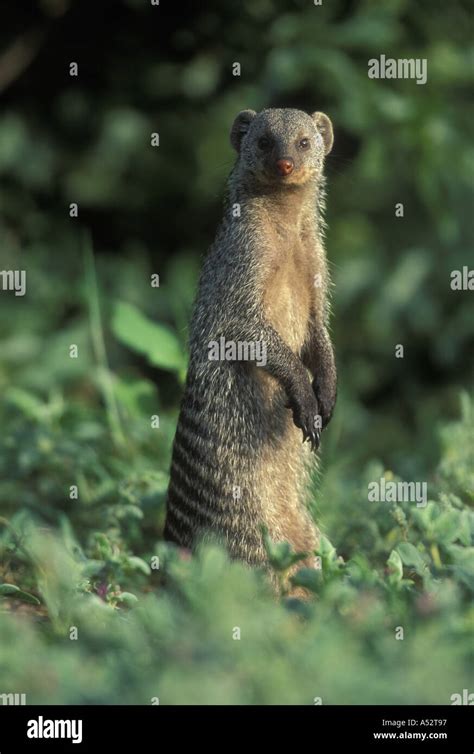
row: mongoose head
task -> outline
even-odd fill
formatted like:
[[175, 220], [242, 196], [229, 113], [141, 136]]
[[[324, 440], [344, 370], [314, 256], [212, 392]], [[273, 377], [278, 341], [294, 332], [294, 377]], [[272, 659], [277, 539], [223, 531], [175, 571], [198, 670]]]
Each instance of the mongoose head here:
[[288, 186], [302, 186], [321, 175], [325, 155], [330, 152], [333, 142], [333, 131], [331, 121], [324, 113], [316, 112], [311, 115], [297, 109], [266, 109], [259, 113], [252, 110], [240, 111], [233, 124], [230, 135], [231, 143], [238, 153], [238, 169], [259, 184], [278, 188]]

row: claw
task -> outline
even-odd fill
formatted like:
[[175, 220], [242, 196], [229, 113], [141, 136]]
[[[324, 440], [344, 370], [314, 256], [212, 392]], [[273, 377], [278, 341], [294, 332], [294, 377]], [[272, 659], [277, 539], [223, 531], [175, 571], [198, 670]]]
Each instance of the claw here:
[[319, 447], [320, 443], [320, 435], [319, 430], [313, 430], [311, 433], [311, 447], [313, 452], [316, 452]]
[[317, 428], [314, 430], [303, 430], [303, 442], [310, 442], [312, 452], [316, 452], [319, 448], [321, 439], [320, 432]]

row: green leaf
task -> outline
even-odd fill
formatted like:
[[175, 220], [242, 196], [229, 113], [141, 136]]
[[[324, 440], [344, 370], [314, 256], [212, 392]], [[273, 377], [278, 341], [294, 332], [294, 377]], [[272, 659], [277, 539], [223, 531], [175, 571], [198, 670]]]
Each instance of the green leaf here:
[[262, 527], [264, 544], [270, 564], [276, 571], [285, 571], [294, 564], [307, 557], [307, 553], [295, 553], [290, 544], [285, 541], [276, 543], [271, 540], [265, 527]]
[[0, 596], [11, 597], [20, 599], [28, 603], [37, 605], [41, 604], [39, 599], [29, 593], [25, 592], [15, 585], [8, 584], [0, 584]]
[[111, 325], [114, 335], [124, 344], [133, 350], [145, 356], [153, 366], [181, 374], [186, 366], [186, 361], [180, 341], [170, 329], [163, 325], [151, 321], [134, 306], [126, 302], [117, 301], [115, 305]]
[[322, 582], [322, 571], [318, 569], [308, 568], [301, 568], [290, 580], [293, 586], [297, 586], [305, 588], [315, 593], [320, 590]]
[[447, 567], [454, 573], [457, 579], [463, 583], [474, 593], [474, 547], [461, 547], [457, 545], [452, 545], [446, 548], [453, 563]]
[[425, 562], [417, 548], [412, 543], [405, 542], [398, 545], [397, 550], [404, 565], [413, 567], [417, 573], [422, 574], [425, 572], [427, 567]]
[[132, 607], [138, 602], [138, 598], [133, 593], [127, 592], [123, 592], [117, 597], [117, 601], [123, 604], [127, 607]]
[[459, 511], [453, 509], [451, 510], [443, 511], [436, 520], [433, 527], [433, 532], [437, 541], [444, 544], [450, 543], [456, 540], [463, 532], [461, 515]]
[[148, 564], [144, 560], [139, 557], [135, 556], [127, 557], [126, 563], [126, 567], [136, 571], [140, 571], [146, 575], [150, 575], [151, 570]]
[[46, 409], [45, 404], [34, 395], [19, 387], [12, 386], [6, 391], [5, 398], [8, 402], [17, 408], [26, 416], [37, 421], [41, 421], [45, 417]]
[[321, 534], [319, 544], [316, 550], [316, 554], [321, 558], [322, 569], [326, 580], [329, 579], [336, 578], [342, 575], [344, 570], [344, 564], [342, 558], [337, 555], [336, 549], [328, 538]]
[[320, 535], [319, 545], [317, 549], [318, 553], [321, 557], [329, 560], [333, 560], [337, 558], [337, 554], [334, 546], [326, 536]]
[[393, 549], [387, 561], [387, 566], [389, 570], [392, 581], [396, 582], [400, 582], [403, 577], [403, 567], [402, 560], [399, 553]]

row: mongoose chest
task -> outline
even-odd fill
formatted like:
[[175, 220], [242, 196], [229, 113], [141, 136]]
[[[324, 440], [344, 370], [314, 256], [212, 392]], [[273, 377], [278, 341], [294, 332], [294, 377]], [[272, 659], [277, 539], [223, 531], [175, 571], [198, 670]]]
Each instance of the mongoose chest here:
[[314, 294], [314, 265], [308, 244], [301, 237], [294, 231], [283, 234], [275, 232], [272, 242], [272, 257], [269, 261], [264, 301], [265, 314], [268, 320], [294, 352], [298, 353], [302, 347], [307, 335]]

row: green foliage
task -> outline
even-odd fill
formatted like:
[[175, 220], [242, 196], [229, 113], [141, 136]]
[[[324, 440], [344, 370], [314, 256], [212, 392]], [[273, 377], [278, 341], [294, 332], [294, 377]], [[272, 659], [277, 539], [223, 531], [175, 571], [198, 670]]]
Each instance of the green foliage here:
[[37, 598], [30, 594], [21, 590], [17, 586], [10, 584], [0, 584], [0, 596], [13, 598], [11, 597], [17, 598], [29, 603], [38, 605], [41, 603]]
[[[162, 703], [312, 703], [316, 695], [326, 703], [449, 703], [451, 694], [470, 685], [468, 666], [472, 658], [472, 598], [474, 591], [474, 513], [466, 506], [467, 500], [444, 492], [441, 474], [425, 509], [412, 504], [371, 503], [373, 547], [360, 547], [345, 561], [326, 535], [322, 537], [318, 551], [322, 569], [301, 569], [291, 581], [315, 594], [307, 603], [292, 598], [276, 601], [263, 574], [229, 562], [219, 548], [203, 548], [195, 558], [161, 541], [162, 497], [153, 502], [154, 489], [163, 491], [166, 484], [127, 469], [123, 483], [115, 450], [108, 459], [99, 437], [88, 438], [93, 466], [88, 469], [89, 489], [82, 484], [79, 499], [63, 503], [64, 513], [57, 508], [55, 517], [35, 504], [39, 494], [30, 492], [6, 519], [0, 519], [0, 577], [7, 583], [0, 585], [0, 648], [0, 664], [5, 687], [26, 691], [29, 702], [148, 703], [157, 695]], [[272, 543], [265, 538], [275, 572], [282, 575], [299, 558], [285, 543]], [[444, 448], [447, 456], [457, 452], [456, 442], [467, 442], [472, 427], [460, 419]], [[364, 517], [362, 495], [348, 520], [340, 498], [331, 501], [345, 527]], [[37, 621], [15, 614], [14, 605], [20, 599], [39, 604]], [[26, 489], [19, 469], [11, 475], [10, 490], [18, 500]], [[67, 491], [70, 469], [59, 462], [54, 470], [59, 487]], [[116, 472], [92, 483], [108, 461]], [[66, 443], [70, 430], [58, 429]], [[403, 641], [396, 638], [398, 628], [403, 627]], [[41, 470], [45, 481], [52, 472]], [[82, 422], [92, 420], [83, 412]], [[74, 626], [79, 638], [71, 638]]]
[[112, 322], [112, 330], [115, 336], [123, 343], [134, 350], [145, 355], [152, 365], [158, 367], [175, 372], [182, 377], [186, 370], [186, 359], [183, 349], [176, 336], [170, 329], [149, 320], [134, 306], [125, 302], [116, 302]]
[[303, 559], [309, 553], [295, 553], [288, 542], [281, 542], [275, 543], [269, 538], [268, 531], [265, 527], [263, 530], [263, 540], [268, 558], [270, 564], [275, 571], [284, 573], [299, 561]]

